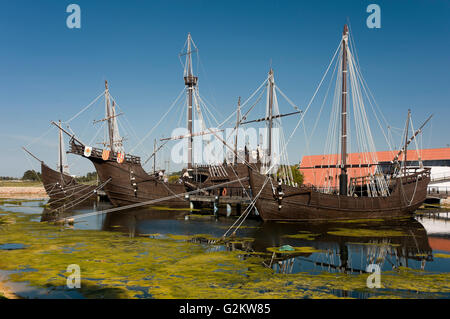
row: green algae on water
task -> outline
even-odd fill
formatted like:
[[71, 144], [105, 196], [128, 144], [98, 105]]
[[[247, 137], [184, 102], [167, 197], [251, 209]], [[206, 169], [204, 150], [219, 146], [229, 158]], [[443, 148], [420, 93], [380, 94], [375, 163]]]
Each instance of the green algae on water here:
[[347, 219], [337, 220], [333, 220], [333, 222], [342, 223], [357, 223], [374, 222], [382, 222], [385, 220], [381, 219], [377, 219], [373, 218], [375, 219]]
[[297, 234], [285, 235], [281, 237], [287, 238], [298, 239], [315, 240], [316, 237], [321, 235], [319, 234], [315, 234], [307, 232], [300, 232]]
[[280, 250], [281, 247], [269, 247], [265, 249], [268, 251], [273, 252], [281, 254], [285, 254], [304, 253], [311, 253], [324, 252], [321, 250], [319, 250], [313, 247], [306, 246], [304, 247], [291, 247], [293, 248], [292, 252], [291, 250]]
[[[275, 274], [272, 269], [263, 266], [261, 257], [253, 255], [243, 258], [243, 251], [209, 251], [207, 246], [184, 240], [179, 240], [166, 236], [162, 238], [138, 237], [131, 238], [127, 235], [117, 232], [90, 230], [76, 230], [45, 223], [33, 222], [31, 216], [8, 212], [8, 218], [14, 219], [16, 223], [5, 224], [0, 232], [0, 242], [11, 242], [23, 244], [26, 248], [21, 250], [0, 251], [0, 269], [17, 271], [9, 277], [11, 281], [26, 282], [31, 286], [61, 291], [66, 291], [67, 265], [78, 264], [81, 269], [81, 288], [77, 291], [87, 298], [180, 298], [184, 299], [203, 298], [337, 298], [336, 291], [356, 292], [374, 298], [417, 298], [418, 294], [429, 298], [442, 297], [443, 293], [450, 293], [450, 274], [434, 274], [402, 268], [395, 271], [382, 273], [382, 281], [383, 289], [370, 289], [366, 287], [367, 274], [355, 275], [335, 273], [310, 274], [306, 273], [286, 274]], [[312, 247], [295, 247], [296, 251], [311, 253], [318, 251]]]
[[328, 234], [340, 236], [359, 237], [387, 237], [402, 236], [406, 236], [408, 235], [400, 231], [394, 230], [388, 229], [390, 230], [384, 230], [380, 229], [380, 230], [369, 229], [357, 228], [353, 229], [349, 228], [340, 228], [335, 230], [327, 232]]
[[434, 257], [439, 258], [450, 258], [450, 254], [437, 253], [433, 255]]
[[379, 242], [348, 242], [348, 244], [359, 245], [379, 246], [383, 247], [388, 246], [395, 247], [399, 247], [402, 245], [398, 244], [391, 243]]

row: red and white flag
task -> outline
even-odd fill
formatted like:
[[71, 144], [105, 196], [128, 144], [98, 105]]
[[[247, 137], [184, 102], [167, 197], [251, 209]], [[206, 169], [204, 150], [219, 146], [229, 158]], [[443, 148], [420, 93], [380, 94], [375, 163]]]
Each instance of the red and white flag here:
[[119, 153], [121, 152], [117, 153], [117, 161], [119, 164], [123, 163], [124, 159], [124, 153]]
[[92, 152], [92, 147], [88, 146], [85, 146], [84, 152], [84, 156], [86, 157], [90, 157]]
[[110, 150], [103, 150], [102, 153], [102, 159], [105, 161], [109, 159], [110, 154]]

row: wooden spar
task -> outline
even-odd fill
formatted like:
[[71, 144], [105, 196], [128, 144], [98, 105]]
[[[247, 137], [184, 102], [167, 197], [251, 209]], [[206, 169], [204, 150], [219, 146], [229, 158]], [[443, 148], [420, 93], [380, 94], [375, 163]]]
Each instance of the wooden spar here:
[[273, 117], [273, 98], [274, 80], [273, 71], [274, 70], [270, 69], [269, 74], [269, 102], [268, 129], [268, 161], [267, 166], [270, 167], [271, 165], [272, 145], [272, 137]]
[[[63, 162], [62, 145], [62, 132], [63, 131], [59, 130], [59, 170], [62, 175], [63, 171]], [[59, 120], [59, 126], [61, 126], [61, 120]]]
[[[299, 170], [310, 169], [316, 169], [335, 168], [339, 168], [343, 167], [339, 164], [334, 164], [332, 165], [316, 165], [308, 167], [299, 167]], [[346, 164], [346, 168], [362, 168], [376, 166], [381, 165], [383, 164], [375, 163], [370, 163], [366, 164]]]
[[105, 82], [105, 91], [106, 111], [106, 117], [108, 122], [108, 126], [109, 142], [111, 152], [115, 153], [114, 140], [114, 134], [112, 122], [112, 117], [114, 116], [111, 109], [110, 104], [109, 94], [108, 83], [106, 79]]
[[41, 160], [37, 157], [24, 147], [22, 147], [23, 150], [33, 157], [33, 158], [42, 163], [43, 163], [45, 162]]
[[94, 119], [93, 124], [97, 124], [97, 123], [101, 122], [115, 118], [124, 114], [122, 111], [121, 113], [120, 113], [116, 115], [112, 116], [99, 120], [95, 120]]
[[225, 131], [223, 129], [221, 130], [217, 130], [208, 132], [206, 131], [191, 134], [176, 136], [167, 138], [163, 138], [159, 140], [161, 141], [165, 141], [176, 140], [190, 137], [201, 136], [205, 135], [210, 134], [221, 132]]
[[[233, 153], [234, 151], [234, 149], [224, 140], [215, 133], [217, 132], [212, 131], [209, 127], [208, 129], [213, 135], [223, 143], [225, 147], [229, 148]], [[252, 169], [248, 159], [247, 157], [248, 155], [247, 148], [245, 148], [245, 152], [246, 158], [244, 159], [242, 159], [244, 164], [248, 166], [251, 170]]]
[[[302, 113], [302, 111], [295, 111], [297, 112], [285, 113], [287, 114], [272, 115], [272, 119], [275, 119], [287, 116], [289, 116], [297, 114]], [[242, 125], [256, 122], [267, 121], [269, 120], [269, 117], [264, 117], [259, 119], [247, 121], [245, 122], [241, 122], [240, 125]]]
[[188, 145], [188, 170], [192, 170], [193, 154], [192, 150], [193, 148], [193, 134], [192, 136], [193, 130], [192, 126], [193, 116], [193, 110], [192, 106], [193, 96], [193, 92], [194, 88], [197, 84], [198, 77], [193, 76], [192, 71], [191, 45], [191, 36], [189, 32], [187, 42], [187, 50], [186, 54], [187, 56], [187, 60], [186, 67], [184, 79], [187, 90], [188, 96], [188, 106], [187, 104], [188, 121], [187, 126], [189, 134]]
[[408, 113], [406, 122], [406, 126], [405, 131], [406, 129], [405, 137], [405, 141], [404, 148], [405, 152], [404, 157], [404, 173], [406, 176], [407, 164], [407, 151], [408, 139], [409, 123], [411, 114], [411, 110], [409, 109], [408, 108]]
[[84, 146], [85, 144], [75, 137], [75, 135], [70, 133], [63, 128], [55, 122], [53, 121], [51, 121], [51, 125], [52, 124], [56, 126], [62, 131], [66, 134], [72, 139], [76, 141], [82, 145]]
[[[433, 116], [433, 114], [428, 117], [428, 118], [415, 132], [411, 137], [406, 144], [407, 145], [409, 145], [415, 138], [420, 132], [422, 132], [423, 127], [426, 125]], [[405, 150], [403, 147], [397, 154], [394, 158], [392, 162], [398, 162], [398, 159], [399, 157]]]
[[341, 172], [339, 182], [339, 189], [340, 195], [347, 195], [348, 180], [347, 173], [346, 161], [347, 155], [347, 51], [348, 29], [347, 25], [344, 25], [343, 35], [342, 40], [342, 79], [341, 116]]
[[156, 153], [166, 144], [164, 143], [160, 145], [147, 159], [143, 164], [144, 165], [151, 159], [155, 156], [156, 156]]

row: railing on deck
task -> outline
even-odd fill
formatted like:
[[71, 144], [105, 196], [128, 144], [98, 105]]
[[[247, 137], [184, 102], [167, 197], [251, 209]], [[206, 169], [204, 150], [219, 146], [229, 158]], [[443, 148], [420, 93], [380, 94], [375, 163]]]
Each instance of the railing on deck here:
[[[73, 139], [70, 143], [70, 148], [69, 152], [75, 154], [79, 155], [84, 156], [85, 145], [77, 144]], [[140, 165], [141, 162], [140, 157], [131, 155], [129, 154], [125, 154], [124, 158], [124, 162], [126, 162]], [[103, 149], [92, 147], [92, 151], [90, 157], [102, 159]], [[107, 160], [116, 161], [117, 161], [117, 152], [110, 152], [109, 159]]]

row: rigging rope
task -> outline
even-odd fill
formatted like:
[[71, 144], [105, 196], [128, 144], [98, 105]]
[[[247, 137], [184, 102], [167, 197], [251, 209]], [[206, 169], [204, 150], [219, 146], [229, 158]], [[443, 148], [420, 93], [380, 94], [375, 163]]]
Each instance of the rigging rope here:
[[69, 123], [80, 115], [96, 102], [99, 98], [105, 94], [106, 90], [99, 95], [90, 103], [80, 111], [71, 118], [69, 120], [65, 121], [65, 123]]
[[[145, 206], [152, 205], [152, 204], [176, 198], [176, 196], [172, 196], [168, 196], [166, 197], [160, 198], [143, 202], [132, 204], [114, 208], [112, 208], [100, 211], [92, 212], [78, 215], [72, 217], [73, 220], [81, 218], [109, 213], [128, 209], [133, 208]], [[232, 181], [226, 182], [208, 187], [202, 189], [181, 193], [177, 195], [178, 196], [183, 196], [195, 194], [202, 191], [216, 188], [237, 182], [234, 180]], [[248, 178], [242, 178], [239, 180], [244, 180]]]
[[184, 92], [184, 87], [178, 96], [169, 108], [167, 112], [163, 115], [157, 123], [138, 143], [134, 148], [130, 151], [131, 153], [148, 138], [156, 128], [160, 125], [163, 120], [169, 113], [178, 101], [183, 94]]

